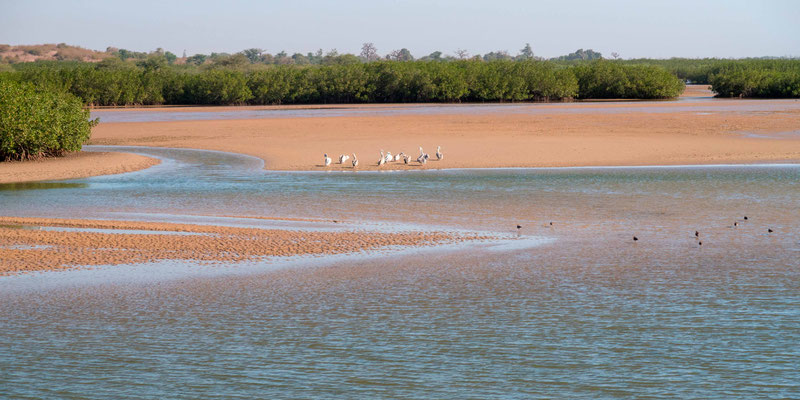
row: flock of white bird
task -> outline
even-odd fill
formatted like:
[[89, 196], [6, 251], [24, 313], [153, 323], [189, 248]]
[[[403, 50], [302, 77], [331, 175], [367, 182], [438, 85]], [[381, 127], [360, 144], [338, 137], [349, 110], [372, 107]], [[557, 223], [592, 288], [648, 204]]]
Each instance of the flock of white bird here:
[[[388, 163], [403, 160], [404, 164], [412, 163], [411, 156], [402, 152], [392, 155], [390, 151], [385, 152], [381, 149], [380, 154], [380, 158], [377, 162], [377, 166], [380, 167]], [[421, 146], [419, 148], [420, 155], [416, 158], [416, 162], [421, 165], [425, 165], [430, 157], [427, 153], [424, 152]], [[352, 157], [345, 154], [339, 155], [339, 164], [343, 164]], [[351, 163], [353, 168], [355, 168], [359, 165], [359, 161], [355, 153], [353, 153]], [[326, 152], [324, 155], [324, 165], [327, 167], [331, 165], [332, 160]], [[443, 160], [443, 154], [441, 151], [441, 146], [437, 146], [437, 150], [435, 154], [437, 160]]]

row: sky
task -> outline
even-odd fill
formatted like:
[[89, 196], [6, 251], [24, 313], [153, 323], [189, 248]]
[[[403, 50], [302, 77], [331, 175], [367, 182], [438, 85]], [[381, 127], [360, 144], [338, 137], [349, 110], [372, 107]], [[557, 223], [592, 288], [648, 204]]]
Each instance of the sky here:
[[527, 1], [415, 0], [296, 0], [292, 1], [198, 0], [121, 0], [0, 0], [0, 44], [65, 43], [102, 51], [110, 46], [138, 51], [151, 51], [160, 47], [178, 55], [217, 52], [233, 53], [248, 48], [260, 48], [273, 54], [281, 51], [306, 53], [320, 49], [358, 54], [364, 42], [373, 42], [382, 56], [395, 49], [408, 48], [417, 58], [438, 50], [446, 54], [462, 48], [475, 55], [503, 49], [514, 55], [528, 42], [535, 54], [547, 58], [570, 53], [580, 48], [601, 51], [607, 58], [614, 51], [624, 58], [800, 56], [800, 0], [672, 0], [608, 0], [604, 1], [558, 0]]

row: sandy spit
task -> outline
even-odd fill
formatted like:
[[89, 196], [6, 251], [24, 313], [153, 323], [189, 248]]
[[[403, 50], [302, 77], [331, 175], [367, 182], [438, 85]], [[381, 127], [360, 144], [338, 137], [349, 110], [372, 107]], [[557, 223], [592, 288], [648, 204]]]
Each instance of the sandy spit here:
[[[162, 260], [190, 260], [200, 262], [234, 262], [284, 256], [334, 254], [356, 252], [390, 246], [416, 246], [449, 243], [486, 238], [443, 232], [418, 232], [384, 233], [359, 231], [311, 232], [163, 223], [94, 220], [0, 217], [0, 275], [34, 271], [43, 271], [95, 265], [113, 265], [150, 262]], [[106, 229], [120, 231], [114, 232], [41, 230], [40, 227], [52, 227]], [[154, 233], [141, 232], [125, 233], [124, 230], [149, 231]]]
[[158, 159], [133, 154], [110, 152], [103, 153], [95, 152], [77, 152], [70, 153], [63, 157], [42, 159], [30, 161], [14, 162], [0, 162], [0, 183], [15, 183], [33, 181], [70, 179], [101, 175], [114, 174], [140, 170], [161, 163]]

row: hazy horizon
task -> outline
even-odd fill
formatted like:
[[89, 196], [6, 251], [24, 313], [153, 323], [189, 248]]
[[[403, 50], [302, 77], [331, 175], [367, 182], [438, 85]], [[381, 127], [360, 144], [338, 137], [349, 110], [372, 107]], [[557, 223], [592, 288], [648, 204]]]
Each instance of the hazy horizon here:
[[235, 53], [247, 48], [260, 48], [273, 54], [281, 51], [305, 53], [319, 49], [358, 54], [363, 42], [373, 42], [381, 55], [406, 47], [417, 58], [435, 51], [451, 54], [457, 49], [465, 49], [471, 54], [482, 54], [503, 49], [515, 55], [526, 43], [530, 43], [536, 55], [548, 58], [570, 53], [580, 48], [598, 51], [608, 58], [615, 51], [623, 58], [717, 57], [722, 58], [800, 56], [800, 2], [778, 0], [759, 2], [713, 0], [700, 3], [686, 0], [642, 3], [626, 0], [604, 2], [578, 1], [543, 1], [534, 5], [520, 0], [490, 3], [448, 0], [431, 4], [421, 1], [344, 1], [333, 4], [319, 0], [308, 0], [285, 4], [274, 2], [231, 1], [224, 5], [209, 1], [159, 3], [151, 0], [136, 2], [105, 2], [93, 0], [71, 4], [50, 0], [29, 1], [23, 4], [2, 0], [0, 6], [0, 43], [13, 45], [63, 43], [98, 50], [114, 47], [137, 51], [152, 51], [159, 47], [178, 55], [217, 52]]

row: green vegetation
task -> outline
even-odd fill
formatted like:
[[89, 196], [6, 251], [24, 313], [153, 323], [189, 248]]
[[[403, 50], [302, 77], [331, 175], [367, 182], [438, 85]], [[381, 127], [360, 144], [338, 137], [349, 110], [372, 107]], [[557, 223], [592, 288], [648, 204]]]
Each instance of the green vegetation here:
[[[49, 61], [23, 62], [10, 61], [0, 62], [0, 75], [14, 80], [42, 84], [74, 94], [91, 106], [107, 106], [163, 104], [304, 104], [327, 103], [555, 101], [573, 99], [652, 99], [673, 98], [681, 93], [683, 82], [710, 84], [719, 97], [798, 97], [797, 81], [800, 59], [744, 59], [740, 60], [675, 58], [663, 60], [649, 59], [622, 59], [614, 52], [608, 60], [592, 49], [579, 49], [567, 55], [546, 60], [536, 56], [528, 43], [513, 56], [503, 49], [473, 56], [461, 48], [451, 56], [438, 51], [417, 59], [405, 47], [381, 56], [373, 43], [364, 43], [360, 55], [340, 54], [336, 50], [289, 54], [284, 51], [272, 54], [256, 47], [234, 54], [218, 53], [177, 56], [160, 48], [149, 53], [110, 48], [94, 56], [103, 58], [100, 62], [56, 61], [57, 55]], [[5, 51], [18, 59], [21, 52], [55, 52], [74, 48], [61, 44], [33, 46], [5, 46]]]
[[[334, 103], [441, 102], [491, 102], [563, 100], [575, 98], [669, 98], [678, 96], [684, 87], [682, 82], [661, 68], [644, 66], [629, 66], [601, 60], [570, 67], [560, 66], [550, 61], [496, 59], [492, 61], [473, 59], [446, 62], [430, 61], [388, 61], [362, 62], [356, 57], [331, 56], [331, 64], [309, 65], [264, 65], [251, 63], [245, 54], [238, 57], [221, 58], [209, 65], [170, 65], [161, 56], [150, 56], [134, 62], [124, 62], [117, 58], [111, 58], [98, 63], [43, 62], [15, 64], [13, 73], [0, 73], [17, 81], [32, 82], [72, 93], [88, 105], [103, 106], [145, 104], [311, 104]], [[247, 52], [253, 58], [257, 56], [257, 51]]]
[[580, 92], [580, 98], [589, 99], [616, 98], [647, 99], [670, 98], [680, 95], [684, 89], [684, 83], [664, 69], [659, 67], [646, 65], [627, 65], [616, 62], [600, 60], [595, 62], [581, 64], [573, 67], [579, 82]]
[[800, 98], [800, 60], [750, 60], [745, 62], [728, 62], [722, 63], [714, 68], [709, 75], [709, 82], [719, 97], [790, 98]]
[[0, 160], [18, 160], [46, 156], [62, 155], [64, 152], [80, 150], [83, 143], [89, 139], [92, 127], [98, 122], [90, 119], [89, 111], [83, 108], [81, 100], [70, 94], [41, 88], [29, 83], [20, 83], [0, 79]]

